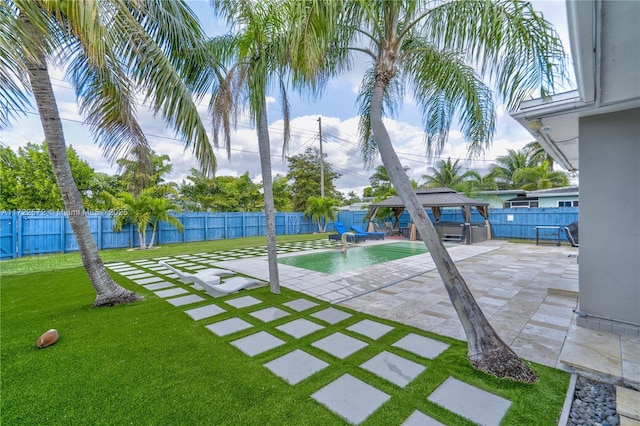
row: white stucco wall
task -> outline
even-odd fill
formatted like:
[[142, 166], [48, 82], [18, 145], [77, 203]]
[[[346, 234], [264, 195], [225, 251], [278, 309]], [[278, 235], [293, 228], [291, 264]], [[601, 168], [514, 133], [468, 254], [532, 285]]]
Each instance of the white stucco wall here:
[[581, 118], [579, 123], [580, 145], [580, 203], [579, 312], [587, 314], [582, 323], [590, 328], [608, 329], [597, 324], [607, 324], [607, 319], [612, 332], [625, 332], [621, 328], [628, 327], [638, 329], [640, 325], [640, 108], [620, 112]]

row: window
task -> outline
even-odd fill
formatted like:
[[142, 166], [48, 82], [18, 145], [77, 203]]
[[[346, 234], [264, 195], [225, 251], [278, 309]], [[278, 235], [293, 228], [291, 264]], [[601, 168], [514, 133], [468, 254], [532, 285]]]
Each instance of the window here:
[[577, 200], [575, 201], [558, 201], [558, 207], [578, 207], [578, 202]]

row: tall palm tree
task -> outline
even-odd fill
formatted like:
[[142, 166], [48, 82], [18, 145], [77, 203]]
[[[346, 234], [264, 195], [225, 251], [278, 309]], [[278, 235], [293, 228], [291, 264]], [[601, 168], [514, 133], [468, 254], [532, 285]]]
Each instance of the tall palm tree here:
[[[0, 8], [0, 97], [14, 107], [23, 110], [28, 104], [28, 94], [32, 95], [37, 105], [54, 171], [87, 274], [96, 292], [95, 306], [109, 306], [141, 299], [138, 295], [117, 285], [106, 271], [91, 233], [80, 195], [71, 175], [63, 130], [49, 74], [48, 65], [51, 60], [65, 69], [66, 77], [75, 88], [80, 111], [110, 160], [131, 154], [136, 148], [138, 153], [148, 152], [148, 142], [136, 120], [136, 95], [141, 92], [150, 108], [168, 121], [185, 140], [186, 146], [192, 148], [202, 167], [209, 172], [215, 170], [215, 157], [187, 85], [197, 83], [185, 78], [194, 75], [192, 59], [200, 57], [194, 53], [200, 48], [203, 35], [196, 19], [183, 1], [140, 0], [135, 2], [123, 0], [67, 1], [21, 0], [1, 0]], [[11, 117], [2, 112], [0, 127], [7, 126]], [[142, 165], [148, 161], [148, 156], [138, 155]]]
[[393, 184], [430, 252], [467, 336], [469, 359], [476, 368], [494, 375], [527, 382], [537, 380], [537, 376], [501, 339], [486, 319], [436, 232], [424, 209], [419, 201], [399, 160], [383, 120], [386, 113], [392, 113], [403, 95], [405, 84], [413, 89], [413, 97], [423, 110], [427, 147], [442, 148], [453, 119], [457, 117], [471, 153], [480, 152], [493, 137], [495, 128], [495, 111], [492, 92], [482, 81], [475, 69], [490, 77], [510, 108], [537, 88], [546, 97], [558, 71], [564, 71], [564, 55], [559, 39], [548, 23], [527, 2], [476, 0], [431, 2], [417, 1], [386, 1], [362, 0], [335, 6], [343, 10], [339, 28], [330, 39], [325, 54], [347, 50], [364, 54], [371, 62], [362, 82], [359, 98], [361, 114], [360, 130], [362, 151], [366, 162], [370, 165], [378, 152]]
[[267, 93], [272, 86], [277, 87], [280, 93], [284, 124], [283, 157], [286, 152], [290, 138], [289, 121], [289, 107], [285, 82], [289, 72], [289, 54], [290, 48], [288, 35], [290, 28], [288, 9], [280, 1], [220, 0], [214, 3], [216, 12], [225, 17], [236, 33], [231, 36], [214, 39], [211, 44], [211, 51], [222, 58], [226, 58], [230, 67], [225, 77], [216, 89], [210, 107], [214, 120], [214, 142], [217, 142], [217, 134], [220, 129], [224, 132], [227, 153], [230, 153], [230, 132], [232, 118], [237, 117], [243, 104], [241, 96], [245, 96], [248, 102], [251, 118], [256, 125], [263, 182], [270, 282], [270, 292], [280, 294], [277, 255], [272, 171], [266, 99]]
[[469, 170], [462, 172], [463, 164], [460, 163], [460, 159], [456, 159], [455, 162], [451, 162], [451, 158], [447, 158], [447, 160], [441, 160], [436, 167], [430, 167], [429, 170], [431, 174], [422, 176], [422, 179], [425, 179], [427, 187], [431, 188], [446, 187], [458, 191], [463, 191], [465, 181], [472, 177], [473, 172]]
[[549, 172], [552, 172], [554, 169], [554, 160], [552, 156], [547, 152], [543, 148], [538, 141], [533, 141], [526, 144], [523, 149], [533, 160], [540, 164], [546, 161], [548, 165]]

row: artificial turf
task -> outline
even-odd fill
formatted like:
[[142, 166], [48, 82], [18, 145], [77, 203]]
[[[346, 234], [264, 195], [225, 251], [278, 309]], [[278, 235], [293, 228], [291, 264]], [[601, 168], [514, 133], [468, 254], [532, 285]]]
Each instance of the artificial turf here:
[[[569, 380], [567, 373], [537, 364], [531, 364], [541, 379], [535, 384], [523, 384], [495, 378], [474, 370], [466, 359], [466, 343], [431, 334], [412, 327], [341, 308], [353, 314], [350, 318], [296, 340], [276, 329], [278, 325], [326, 308], [330, 304], [284, 288], [279, 296], [263, 287], [218, 299], [207, 298], [198, 304], [177, 308], [125, 278], [113, 273], [119, 283], [145, 296], [145, 301], [109, 308], [91, 308], [95, 294], [82, 268], [60, 270], [2, 277], [0, 286], [1, 354], [0, 411], [2, 424], [76, 424], [267, 425], [338, 425], [347, 423], [309, 396], [346, 372], [391, 395], [391, 399], [369, 417], [363, 425], [399, 425], [417, 409], [445, 424], [464, 425], [472, 423], [428, 401], [426, 397], [450, 376], [509, 399], [512, 404], [502, 423], [506, 425], [557, 425]], [[450, 343], [449, 349], [431, 361], [397, 348], [392, 350], [408, 359], [425, 365], [427, 369], [403, 389], [358, 366], [411, 332]], [[269, 371], [263, 364], [299, 348], [331, 365], [296, 385], [290, 385]], [[319, 304], [306, 312], [287, 311], [291, 315], [265, 324], [247, 314], [256, 307], [229, 310], [224, 300], [250, 294], [264, 302], [258, 307], [277, 306], [302, 296]], [[368, 342], [365, 348], [341, 360], [313, 347], [311, 343], [337, 331]], [[285, 340], [286, 344], [250, 358], [229, 343], [233, 340], [263, 330]], [[250, 329], [220, 338], [206, 329], [204, 325], [235, 315], [255, 325]], [[374, 341], [345, 329], [364, 319], [370, 319], [393, 326], [394, 330]], [[212, 318], [194, 321], [182, 311], [213, 302], [226, 308], [228, 312]], [[56, 328], [61, 336], [57, 344], [45, 349], [36, 349], [36, 339], [49, 328]]]

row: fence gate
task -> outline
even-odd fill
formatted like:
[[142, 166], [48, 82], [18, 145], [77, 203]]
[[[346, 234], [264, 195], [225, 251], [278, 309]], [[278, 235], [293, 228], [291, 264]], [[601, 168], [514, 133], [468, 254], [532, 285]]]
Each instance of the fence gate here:
[[296, 214], [287, 214], [287, 233], [290, 234], [299, 234], [300, 232], [300, 215]]
[[17, 257], [16, 248], [16, 218], [15, 214], [2, 214], [0, 217], [0, 259], [9, 259]]

